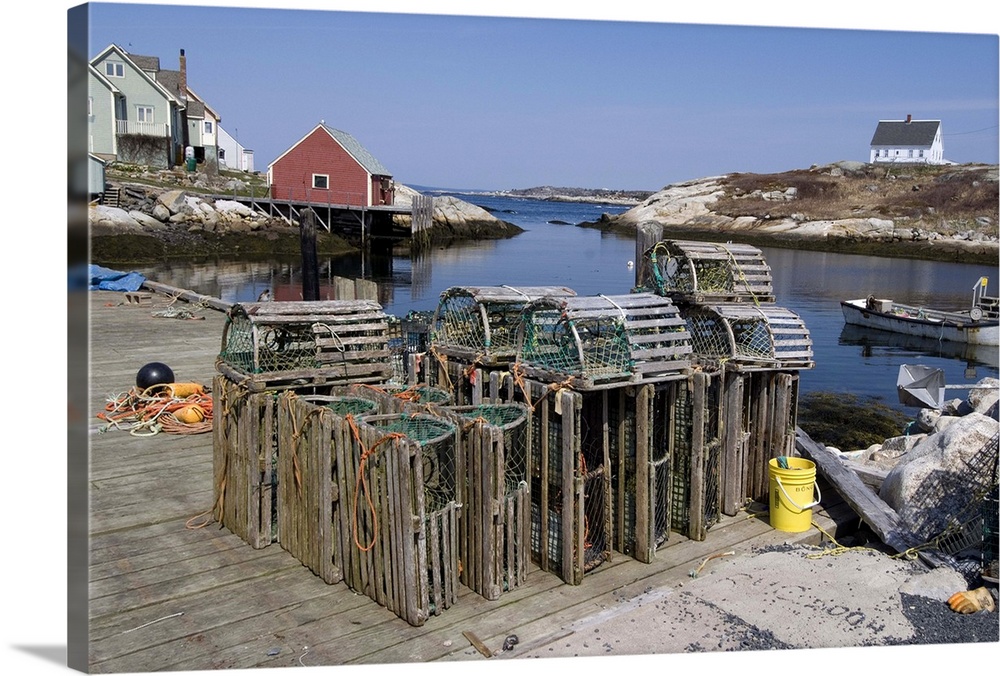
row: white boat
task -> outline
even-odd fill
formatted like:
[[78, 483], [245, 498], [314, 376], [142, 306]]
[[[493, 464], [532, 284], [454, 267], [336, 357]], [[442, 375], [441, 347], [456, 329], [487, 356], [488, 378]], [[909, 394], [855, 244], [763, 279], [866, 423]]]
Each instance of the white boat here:
[[983, 277], [977, 282], [973, 295], [973, 301], [970, 309], [950, 311], [932, 309], [904, 304], [888, 299], [879, 299], [872, 295], [865, 298], [840, 301], [846, 323], [870, 328], [951, 342], [990, 346], [1000, 346], [1000, 314], [998, 310], [998, 298], [986, 295], [987, 278]]

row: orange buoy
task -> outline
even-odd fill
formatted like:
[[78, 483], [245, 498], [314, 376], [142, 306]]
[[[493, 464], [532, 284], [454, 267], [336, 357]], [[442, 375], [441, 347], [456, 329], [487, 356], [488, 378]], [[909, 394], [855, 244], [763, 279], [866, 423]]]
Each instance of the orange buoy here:
[[204, 409], [199, 404], [193, 404], [182, 407], [172, 413], [181, 423], [192, 424], [202, 422], [206, 417]]

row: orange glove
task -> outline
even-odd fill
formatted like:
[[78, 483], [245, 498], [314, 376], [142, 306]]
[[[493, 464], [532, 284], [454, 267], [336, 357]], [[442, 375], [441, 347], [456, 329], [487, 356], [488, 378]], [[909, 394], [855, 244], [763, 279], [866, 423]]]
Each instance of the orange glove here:
[[949, 598], [948, 603], [953, 611], [965, 614], [975, 613], [984, 610], [992, 613], [995, 609], [995, 603], [992, 595], [985, 586], [965, 592], [958, 592], [954, 594]]

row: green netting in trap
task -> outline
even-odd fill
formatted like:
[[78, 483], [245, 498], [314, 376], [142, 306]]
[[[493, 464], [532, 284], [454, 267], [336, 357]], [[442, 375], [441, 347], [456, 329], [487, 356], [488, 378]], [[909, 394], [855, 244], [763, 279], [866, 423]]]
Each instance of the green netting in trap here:
[[530, 377], [549, 382], [567, 382], [576, 389], [584, 390], [643, 382], [652, 382], [683, 377], [690, 365], [691, 344], [686, 324], [671, 300], [651, 293], [637, 293], [615, 296], [574, 297], [561, 299], [542, 298], [525, 306], [517, 369]]
[[680, 240], [663, 240], [644, 253], [647, 264], [644, 279], [639, 280], [639, 287], [684, 302], [724, 301], [765, 303], [774, 301], [771, 271], [759, 249], [746, 244], [700, 242]]
[[484, 404], [475, 406], [451, 407], [446, 410], [455, 414], [469, 423], [480, 421], [500, 429], [503, 435], [504, 469], [504, 486], [508, 492], [517, 489], [522, 481], [527, 478], [528, 447], [530, 443], [528, 421], [530, 409], [521, 404]]
[[801, 318], [792, 311], [772, 305], [755, 305], [731, 303], [691, 307], [684, 311], [695, 355], [701, 360], [736, 363], [743, 366], [763, 368], [806, 369], [814, 365], [810, 333]]
[[388, 343], [388, 320], [377, 301], [343, 301], [266, 302], [234, 305], [227, 314], [217, 366], [219, 371], [239, 382], [248, 381], [254, 390], [266, 387], [291, 387], [308, 383], [317, 384], [363, 382], [382, 382], [391, 376], [392, 371]]
[[387, 434], [399, 433], [420, 445], [425, 503], [426, 513], [437, 511], [456, 499], [457, 473], [456, 463], [457, 445], [457, 427], [443, 418], [429, 415], [404, 413], [400, 414], [361, 416], [358, 420]]
[[562, 297], [575, 295], [573, 291], [564, 287], [524, 287], [498, 286], [494, 287], [452, 287], [442, 293], [432, 324], [431, 347], [439, 354], [461, 358], [470, 363], [492, 364], [511, 361], [516, 356], [518, 331], [525, 304], [543, 296]]

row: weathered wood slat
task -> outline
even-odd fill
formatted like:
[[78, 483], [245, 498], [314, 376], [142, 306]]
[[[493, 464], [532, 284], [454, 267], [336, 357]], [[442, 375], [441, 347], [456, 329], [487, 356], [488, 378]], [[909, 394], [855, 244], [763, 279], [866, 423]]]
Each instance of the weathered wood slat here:
[[633, 367], [635, 371], [637, 371], [644, 376], [647, 374], [653, 374], [668, 375], [680, 379], [687, 377], [692, 364], [691, 359], [680, 359], [676, 357], [677, 353], [668, 350], [663, 354], [655, 356], [670, 357], [666, 360], [649, 360], [645, 356], [643, 360], [637, 360]]
[[382, 311], [381, 305], [374, 301], [364, 300], [320, 300], [318, 301], [274, 301], [239, 304], [246, 312], [261, 316], [276, 315], [316, 317], [323, 317], [340, 314], [354, 314], [367, 311], [372, 312]]
[[745, 495], [743, 477], [743, 459], [741, 451], [744, 443], [743, 426], [743, 393], [744, 377], [731, 371], [724, 374], [724, 396], [725, 401], [724, 412], [722, 475], [722, 503], [721, 507], [723, 514], [734, 516], [743, 505]]
[[226, 312], [231, 308], [232, 304], [217, 298], [201, 294], [194, 291], [183, 289], [151, 280], [145, 280], [142, 285], [143, 288], [191, 303]]

